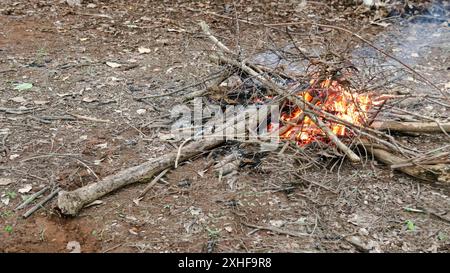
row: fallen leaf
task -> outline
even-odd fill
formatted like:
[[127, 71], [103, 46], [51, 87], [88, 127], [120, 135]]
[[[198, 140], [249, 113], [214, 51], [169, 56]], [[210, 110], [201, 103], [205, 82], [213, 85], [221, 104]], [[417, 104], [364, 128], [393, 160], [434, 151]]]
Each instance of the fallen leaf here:
[[8, 205], [10, 201], [10, 198], [7, 196], [5, 196], [1, 198], [1, 202], [5, 205]]
[[146, 109], [139, 109], [135, 112], [137, 112], [137, 114], [141, 115], [145, 113], [146, 113]]
[[100, 165], [102, 161], [103, 160], [94, 160], [93, 164], [94, 162], [94, 165]]
[[181, 68], [184, 66], [178, 65], [175, 66], [171, 67], [167, 69], [166, 74], [167, 74], [171, 73], [174, 69]]
[[7, 178], [0, 178], [0, 186], [6, 186], [12, 183], [12, 180]]
[[134, 235], [139, 235], [137, 231], [137, 228], [133, 227], [134, 228], [129, 229], [129, 232]]
[[30, 89], [34, 86], [33, 85], [32, 83], [22, 83], [20, 84], [16, 84], [13, 89], [16, 90], [22, 91]]
[[281, 220], [271, 220], [269, 221], [270, 225], [271, 225], [275, 227], [278, 227], [279, 228], [285, 225], [285, 221]]
[[139, 47], [138, 50], [139, 53], [142, 54], [146, 54], [151, 52], [152, 51], [148, 48], [143, 47]]
[[163, 133], [159, 132], [161, 133], [158, 133], [158, 138], [162, 140], [171, 140], [175, 139], [175, 136], [173, 134], [169, 134]]
[[32, 187], [30, 184], [26, 184], [24, 187], [19, 189], [18, 192], [23, 194], [24, 193], [29, 193], [27, 192], [31, 191]]
[[107, 65], [113, 68], [118, 68], [122, 66], [121, 64], [113, 62], [106, 62]]
[[97, 147], [101, 149], [106, 149], [108, 145], [108, 143], [101, 143], [103, 144], [99, 144], [94, 147]]
[[81, 247], [79, 242], [75, 241], [72, 241], [68, 242], [68, 243], [66, 247], [67, 250], [71, 250], [70, 253], [81, 253]]
[[26, 99], [24, 97], [20, 96], [12, 98], [10, 100], [17, 103], [22, 103], [26, 102]]
[[12, 160], [13, 160], [19, 157], [21, 155], [17, 154], [14, 154], [10, 155], [9, 159]]
[[42, 101], [36, 100], [38, 101], [34, 101], [32, 102], [36, 105], [43, 105], [49, 103], [49, 101]]
[[96, 100], [98, 99], [87, 97], [85, 97], [81, 100], [84, 102], [90, 103], [98, 101]]

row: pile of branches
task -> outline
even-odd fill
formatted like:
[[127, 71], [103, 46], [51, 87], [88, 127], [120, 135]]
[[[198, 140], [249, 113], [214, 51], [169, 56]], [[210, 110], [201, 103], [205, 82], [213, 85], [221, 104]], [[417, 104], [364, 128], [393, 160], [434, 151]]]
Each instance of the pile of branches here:
[[[232, 51], [217, 39], [210, 31], [208, 26], [202, 21], [201, 26], [203, 31], [214, 45], [215, 49], [210, 58], [218, 62], [218, 64], [231, 66], [239, 74], [245, 73], [262, 84], [265, 89], [271, 92], [265, 95], [274, 95], [273, 100], [279, 98], [286, 99], [301, 109], [303, 113], [317, 125], [328, 138], [351, 162], [361, 162], [361, 155], [356, 154], [361, 150], [357, 147], [363, 147], [365, 151], [370, 153], [378, 160], [389, 165], [393, 168], [425, 181], [444, 183], [450, 182], [450, 166], [445, 164], [450, 163], [449, 153], [444, 150], [449, 146], [441, 147], [437, 149], [423, 153], [398, 141], [389, 133], [393, 132], [402, 133], [442, 133], [449, 137], [450, 123], [446, 123], [433, 119], [428, 122], [409, 122], [387, 121], [380, 122], [374, 121], [377, 114], [381, 111], [385, 102], [393, 96], [382, 96], [376, 99], [384, 101], [376, 111], [372, 120], [364, 126], [356, 125], [326, 111], [293, 92], [291, 88], [279, 84], [275, 79], [291, 78], [286, 73], [280, 74], [275, 70], [248, 62], [239, 60], [236, 53]], [[340, 124], [351, 130], [354, 137], [349, 145], [346, 144], [328, 128], [331, 123]], [[322, 75], [324, 79], [329, 75]]]
[[[400, 171], [424, 181], [448, 186], [450, 181], [450, 153], [446, 151], [449, 145], [424, 152], [396, 140], [392, 133], [441, 133], [449, 137], [450, 124], [435, 119], [419, 117], [423, 121], [377, 121], [376, 117], [383, 111], [387, 101], [396, 96], [382, 96], [375, 99], [383, 101], [372, 113], [371, 121], [362, 125], [358, 125], [340, 118], [298, 95], [298, 89], [293, 90], [292, 85], [287, 85], [286, 81], [297, 82], [296, 87], [302, 86], [303, 82], [286, 72], [256, 64], [246, 59], [242, 59], [240, 52], [234, 52], [226, 46], [212, 33], [205, 22], [201, 22], [200, 27], [213, 46], [209, 58], [219, 66], [226, 68], [205, 90], [193, 93], [186, 97], [186, 100], [205, 95], [213, 90], [224, 89], [222, 83], [231, 77], [236, 76], [240, 78], [251, 79], [250, 83], [255, 85], [253, 89], [255, 96], [246, 96], [248, 104], [252, 103], [249, 98], [260, 97], [260, 92], [264, 89], [264, 97], [272, 102], [287, 102], [296, 106], [302, 111], [302, 120], [306, 117], [319, 128], [327, 140], [329, 145], [337, 149], [344, 158], [356, 163], [371, 155], [377, 160], [388, 165], [393, 169]], [[70, 192], [60, 191], [58, 199], [58, 207], [63, 214], [70, 215], [75, 215], [86, 205], [111, 192], [131, 183], [152, 181], [142, 194], [158, 181], [168, 170], [176, 168], [181, 162], [201, 153], [224, 144], [223, 131], [230, 126], [246, 121], [246, 115], [238, 113], [235, 119], [216, 126], [214, 132], [210, 132], [208, 136], [200, 139], [188, 138], [173, 152], [109, 176], [96, 183], [91, 184]], [[310, 59], [310, 64], [320, 68], [315, 73], [318, 77], [326, 78], [333, 77], [340, 69], [336, 70]], [[330, 124], [340, 124], [350, 131], [352, 138], [341, 139], [330, 128]], [[236, 99], [232, 91], [225, 88], [224, 93], [225, 101]], [[373, 45], [362, 37], [355, 35], [361, 40], [388, 57], [393, 57]], [[239, 166], [233, 156], [223, 165]], [[301, 56], [306, 57], [305, 51], [297, 48]], [[285, 144], [293, 142], [288, 139], [284, 139]], [[285, 124], [280, 124], [282, 131]], [[407, 71], [412, 69], [406, 66]], [[447, 99], [444, 94], [441, 98]], [[245, 128], [251, 130], [256, 128]], [[281, 147], [286, 146], [282, 143]]]

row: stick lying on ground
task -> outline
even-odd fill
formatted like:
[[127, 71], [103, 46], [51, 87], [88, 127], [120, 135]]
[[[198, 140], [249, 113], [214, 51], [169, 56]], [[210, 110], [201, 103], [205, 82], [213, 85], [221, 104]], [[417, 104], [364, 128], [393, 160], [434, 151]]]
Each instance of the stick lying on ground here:
[[[82, 207], [113, 191], [125, 186], [139, 181], [144, 182], [149, 180], [156, 174], [172, 166], [177, 158], [178, 151], [174, 151], [157, 158], [146, 162], [140, 165], [123, 170], [118, 173], [106, 177], [97, 183], [93, 183], [69, 192], [63, 191], [59, 194], [58, 201], [58, 207], [64, 215], [76, 215], [80, 211]], [[213, 138], [209, 138], [198, 142], [194, 142], [185, 146], [181, 155], [179, 161], [184, 161], [194, 156], [219, 145], [223, 142], [223, 139]]]
[[[176, 150], [155, 159], [146, 162], [134, 167], [123, 170], [116, 174], [111, 175], [104, 178], [98, 182], [87, 185], [70, 192], [62, 191], [59, 193], [57, 205], [61, 213], [74, 216], [86, 205], [96, 200], [109, 193], [127, 185], [138, 182], [145, 182], [151, 180], [153, 176], [173, 166], [175, 161], [182, 162], [205, 151], [213, 148], [225, 142], [224, 138], [226, 129], [232, 126], [236, 128], [241, 128], [245, 130], [245, 126], [240, 126], [241, 122], [246, 122], [246, 112], [236, 114], [235, 118], [223, 124], [221, 123], [217, 124], [214, 133], [204, 135], [202, 139], [184, 145], [181, 151]], [[245, 132], [239, 132], [237, 133], [245, 134]]]
[[434, 122], [409, 122], [387, 121], [381, 122], [373, 122], [371, 127], [378, 130], [387, 130], [397, 132], [401, 132], [424, 133], [440, 133], [445, 131], [450, 133], [450, 123], [442, 123], [438, 124]]
[[45, 198], [27, 211], [22, 215], [24, 217], [22, 218], [27, 218], [31, 215], [38, 210], [43, 207], [43, 205], [52, 199], [60, 192], [61, 188], [57, 188], [57, 189], [53, 191]]
[[[422, 165], [416, 164], [418, 165], [399, 167], [395, 168], [395, 169], [405, 173], [421, 180], [434, 183], [438, 182], [446, 186], [450, 185], [450, 165], [446, 164], [435, 164], [431, 165], [421, 164]], [[374, 147], [369, 143], [365, 141], [360, 141], [360, 145], [361, 144], [379, 161], [387, 165], [393, 166], [401, 164], [407, 161], [403, 158], [395, 155], [384, 149], [378, 147]]]

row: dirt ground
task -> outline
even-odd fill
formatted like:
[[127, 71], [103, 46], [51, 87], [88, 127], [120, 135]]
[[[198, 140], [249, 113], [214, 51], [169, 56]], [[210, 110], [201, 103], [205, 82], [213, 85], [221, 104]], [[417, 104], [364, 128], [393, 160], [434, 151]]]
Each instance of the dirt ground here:
[[[180, 144], [166, 139], [170, 108], [181, 102], [179, 94], [138, 102], [135, 97], [166, 92], [197, 82], [215, 69], [207, 57], [208, 45], [201, 36], [197, 22], [204, 19], [228, 45], [236, 45], [235, 28], [229, 19], [216, 15], [233, 16], [233, 3], [225, 1], [83, 1], [81, 6], [71, 7], [63, 1], [37, 0], [24, 1], [2, 0], [0, 6], [0, 109], [0, 143], [3, 147], [0, 153], [0, 196], [0, 252], [70, 252], [66, 244], [75, 240], [85, 252], [450, 252], [450, 199], [448, 189], [423, 183], [368, 159], [363, 165], [344, 162], [339, 171], [307, 170], [310, 183], [283, 174], [282, 168], [295, 162], [295, 158], [272, 154], [262, 158], [259, 167], [243, 167], [233, 187], [210, 172], [202, 172], [207, 166], [206, 154], [193, 159], [171, 172], [140, 201], [135, 199], [146, 185], [132, 185], [104, 197], [101, 204], [85, 208], [78, 217], [62, 218], [55, 209], [55, 199], [26, 220], [22, 218], [23, 211], [13, 209], [30, 195], [48, 185], [72, 190], [176, 149]], [[239, 1], [238, 10], [242, 17], [253, 21], [274, 23], [309, 19], [320, 20], [358, 30], [364, 25], [364, 36], [385, 45], [393, 37], [412, 37], [401, 24], [378, 25], [367, 23], [378, 15], [376, 11], [366, 11], [351, 1]], [[403, 56], [441, 88], [448, 88], [450, 39], [447, 22], [421, 24], [414, 33], [433, 33], [427, 45], [413, 55]], [[277, 40], [277, 33], [242, 24], [239, 33], [241, 47], [257, 51], [264, 47], [265, 36]], [[448, 120], [449, 108], [410, 100], [408, 107], [418, 113], [430, 113]], [[402, 137], [403, 141], [419, 146], [442, 144], [449, 141], [444, 135], [422, 137]], [[399, 82], [411, 92], [425, 92], [423, 87], [405, 75]], [[292, 232], [291, 236], [251, 226], [271, 226]], [[25, 90], [13, 89], [19, 83], [33, 83], [33, 88]], [[285, 187], [286, 181], [301, 183], [295, 187]], [[141, 47], [149, 50], [144, 54], [137, 50]], [[385, 87], [381, 92], [395, 92]], [[414, 44], [401, 43], [414, 49]], [[189, 88], [183, 94], [197, 89]], [[212, 154], [222, 153], [220, 148]]]

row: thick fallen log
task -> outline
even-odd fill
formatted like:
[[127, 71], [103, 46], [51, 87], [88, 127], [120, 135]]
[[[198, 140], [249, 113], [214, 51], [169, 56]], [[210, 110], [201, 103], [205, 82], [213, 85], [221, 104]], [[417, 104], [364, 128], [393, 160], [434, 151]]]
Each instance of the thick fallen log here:
[[378, 130], [388, 131], [387, 130], [395, 132], [416, 133], [440, 133], [445, 132], [450, 133], [450, 122], [445, 123], [427, 122], [410, 122], [388, 121], [381, 122], [373, 122], [371, 127]]
[[[448, 186], [450, 185], [450, 165], [446, 164], [441, 164], [425, 165], [418, 164], [411, 166], [397, 167], [395, 169], [418, 179], [429, 182], [443, 185]], [[377, 145], [376, 147], [366, 142], [362, 141], [360, 143], [373, 155], [376, 160], [380, 162], [390, 166], [399, 165], [407, 161], [406, 159], [393, 154], [385, 149], [381, 148]]]
[[100, 198], [105, 195], [125, 186], [138, 182], [145, 182], [149, 181], [156, 175], [168, 168], [174, 167], [176, 163], [183, 162], [194, 156], [218, 146], [224, 143], [227, 130], [232, 126], [236, 128], [241, 128], [245, 131], [245, 126], [240, 126], [241, 122], [246, 122], [247, 113], [244, 111], [236, 114], [235, 118], [225, 123], [218, 123], [216, 124], [214, 133], [206, 134], [201, 138], [185, 145], [176, 150], [155, 159], [146, 162], [134, 167], [123, 170], [116, 174], [111, 175], [104, 178], [98, 182], [90, 184], [72, 191], [62, 191], [59, 193], [57, 205], [61, 212], [66, 215], [74, 216], [86, 205]]
[[[57, 205], [63, 214], [70, 215], [76, 215], [85, 205], [90, 203], [107, 194], [127, 185], [138, 182], [145, 182], [149, 180], [155, 175], [168, 168], [173, 166], [179, 151], [174, 151], [163, 156], [146, 162], [140, 165], [123, 170], [118, 173], [106, 177], [97, 183], [93, 183], [69, 192], [65, 191], [60, 192]], [[179, 162], [184, 161], [192, 157], [217, 146], [225, 141], [222, 139], [217, 139], [211, 138], [189, 144], [184, 147], [182, 153], [179, 158]]]

